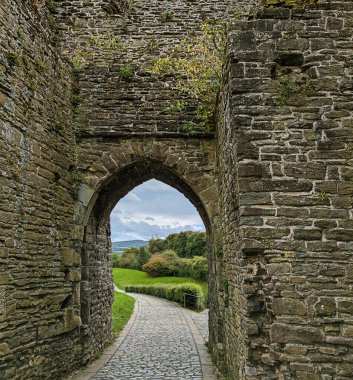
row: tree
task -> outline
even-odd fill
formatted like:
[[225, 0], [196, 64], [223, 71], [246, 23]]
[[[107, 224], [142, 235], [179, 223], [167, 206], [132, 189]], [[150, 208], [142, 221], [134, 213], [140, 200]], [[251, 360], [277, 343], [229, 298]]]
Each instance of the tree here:
[[166, 248], [171, 249], [175, 251], [179, 257], [187, 258], [191, 258], [195, 256], [207, 256], [207, 240], [206, 233], [202, 232], [197, 232], [188, 231], [170, 235], [166, 238], [165, 243]]
[[143, 265], [149, 260], [150, 256], [148, 250], [144, 247], [132, 247], [124, 250], [123, 254], [119, 257], [113, 257], [113, 266], [116, 267], [124, 268], [141, 270]]
[[147, 248], [150, 254], [154, 254], [156, 253], [163, 252], [165, 249], [165, 242], [163, 239], [157, 238], [151, 238], [148, 243]]

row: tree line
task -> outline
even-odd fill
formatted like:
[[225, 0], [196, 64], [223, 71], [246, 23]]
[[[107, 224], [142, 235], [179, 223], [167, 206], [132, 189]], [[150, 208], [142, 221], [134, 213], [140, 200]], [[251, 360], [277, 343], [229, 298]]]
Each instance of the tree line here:
[[133, 269], [141, 270], [153, 277], [170, 276], [191, 277], [200, 280], [206, 280], [208, 272], [207, 249], [207, 238], [205, 232], [197, 232], [188, 231], [169, 235], [166, 239], [154, 238], [150, 239], [145, 247], [134, 247], [125, 249], [122, 255], [113, 254], [113, 267]]

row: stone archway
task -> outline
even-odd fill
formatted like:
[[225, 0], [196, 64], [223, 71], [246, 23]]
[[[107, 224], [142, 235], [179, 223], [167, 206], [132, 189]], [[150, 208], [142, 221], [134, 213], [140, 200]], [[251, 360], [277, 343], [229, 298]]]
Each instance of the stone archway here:
[[[80, 306], [82, 325], [82, 336], [83, 360], [88, 359], [98, 352], [111, 337], [111, 306], [113, 297], [111, 268], [110, 213], [119, 200], [135, 187], [152, 178], [159, 180], [177, 189], [188, 198], [198, 211], [205, 225], [212, 246], [214, 225], [217, 218], [217, 185], [213, 159], [213, 142], [190, 139], [182, 142], [178, 139], [171, 139], [162, 141], [153, 139], [147, 142], [143, 140], [111, 142], [102, 140], [90, 141], [89, 147], [82, 143], [81, 164], [84, 177], [81, 185], [80, 198], [80, 213], [78, 218], [84, 227], [81, 258], [81, 285]], [[209, 262], [211, 277], [213, 267], [212, 258], [210, 253]], [[86, 160], [91, 156], [91, 161]]]

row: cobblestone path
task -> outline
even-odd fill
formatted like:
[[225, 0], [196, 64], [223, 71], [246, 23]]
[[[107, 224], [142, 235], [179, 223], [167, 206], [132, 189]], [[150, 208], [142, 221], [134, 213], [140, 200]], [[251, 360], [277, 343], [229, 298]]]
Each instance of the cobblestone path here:
[[96, 374], [91, 373], [91, 379], [121, 380], [211, 380], [216, 379], [211, 361], [204, 344], [207, 333], [208, 312], [196, 313], [184, 309], [175, 304], [147, 295], [133, 294], [138, 302], [137, 314], [128, 331], [110, 359]]

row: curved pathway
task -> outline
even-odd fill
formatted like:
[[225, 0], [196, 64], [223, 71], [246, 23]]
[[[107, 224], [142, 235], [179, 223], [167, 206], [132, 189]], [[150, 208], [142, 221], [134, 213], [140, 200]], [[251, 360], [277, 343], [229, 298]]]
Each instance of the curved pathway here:
[[115, 344], [114, 353], [110, 347], [110, 355], [98, 364], [94, 363], [78, 376], [74, 377], [75, 380], [81, 379], [114, 380], [215, 380], [214, 369], [205, 346], [207, 335], [208, 316], [207, 312], [197, 313], [184, 309], [178, 305], [155, 297], [139, 294], [130, 294], [137, 299], [135, 310], [132, 317]]

